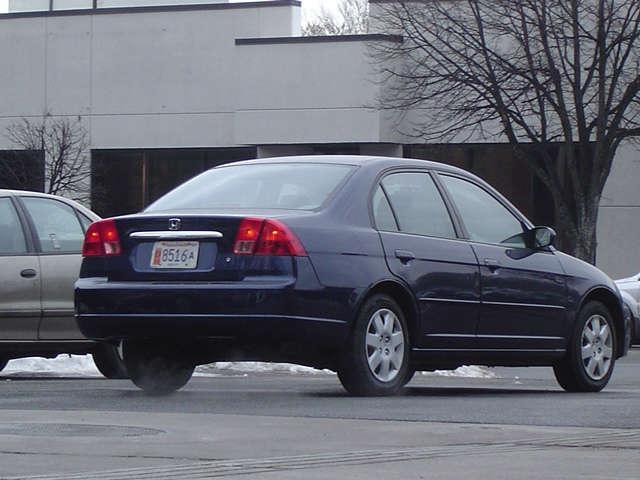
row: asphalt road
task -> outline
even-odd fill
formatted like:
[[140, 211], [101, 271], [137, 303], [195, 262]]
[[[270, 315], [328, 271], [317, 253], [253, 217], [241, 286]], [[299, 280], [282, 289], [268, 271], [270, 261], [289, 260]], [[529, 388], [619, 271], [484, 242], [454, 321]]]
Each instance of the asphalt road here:
[[391, 398], [353, 398], [346, 396], [334, 375], [244, 374], [219, 373], [215, 376], [194, 378], [184, 390], [165, 398], [148, 398], [128, 382], [93, 379], [61, 379], [0, 376], [0, 479], [44, 475], [48, 478], [158, 479], [235, 477], [279, 479], [394, 478], [521, 478], [640, 479], [640, 350], [636, 349], [616, 366], [615, 376], [607, 389], [599, 394], [566, 394], [559, 389], [549, 368], [494, 369], [497, 378], [454, 378], [418, 374], [400, 396]]

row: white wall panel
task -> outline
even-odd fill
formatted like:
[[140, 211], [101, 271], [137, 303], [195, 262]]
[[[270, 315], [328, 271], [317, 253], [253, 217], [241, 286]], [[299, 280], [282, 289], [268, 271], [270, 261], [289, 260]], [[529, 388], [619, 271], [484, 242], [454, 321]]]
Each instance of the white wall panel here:
[[599, 212], [597, 266], [615, 279], [627, 277], [640, 272], [640, 248], [638, 248], [640, 236], [640, 205], [625, 207], [601, 207]]
[[93, 103], [95, 113], [103, 114], [180, 113], [227, 112], [233, 110], [233, 74], [231, 60], [233, 30], [225, 11], [199, 11], [190, 12], [108, 15], [96, 16], [94, 20], [93, 56]]
[[45, 52], [45, 19], [41, 18], [29, 19], [16, 19], [0, 18], [0, 117], [41, 115], [45, 109], [45, 67], [46, 63]]
[[242, 93], [237, 100], [238, 110], [255, 109], [322, 108], [362, 108], [366, 106], [374, 106], [377, 100], [378, 87], [373, 81], [372, 70], [367, 58], [365, 42], [347, 42], [318, 43], [260, 45], [239, 45], [236, 50], [235, 63], [238, 76], [238, 88]]
[[96, 116], [92, 117], [92, 148], [96, 149], [129, 148], [162, 148], [221, 147], [234, 145], [233, 114], [190, 114], [188, 115], [134, 115]]
[[357, 109], [333, 109], [291, 110], [273, 110], [247, 111], [237, 112], [235, 116], [235, 125], [236, 143], [241, 144], [316, 143], [325, 143], [378, 142], [379, 117], [377, 112], [373, 110]]
[[89, 15], [78, 17], [52, 17], [47, 19], [47, 67], [46, 71], [47, 89], [47, 109], [51, 114], [79, 115], [87, 115], [91, 113], [91, 29], [92, 19]]

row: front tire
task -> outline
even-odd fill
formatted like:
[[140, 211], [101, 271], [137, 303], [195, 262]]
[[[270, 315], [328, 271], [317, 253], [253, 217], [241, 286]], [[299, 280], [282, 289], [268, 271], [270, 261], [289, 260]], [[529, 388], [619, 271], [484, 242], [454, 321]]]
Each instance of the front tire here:
[[593, 301], [586, 304], [580, 311], [577, 318], [567, 354], [554, 368], [556, 379], [563, 389], [570, 392], [597, 392], [602, 390], [610, 380], [615, 364], [618, 347], [613, 318], [609, 310], [601, 302]]
[[148, 394], [155, 396], [167, 395], [180, 389], [188, 383], [192, 376], [195, 368], [194, 364], [180, 358], [176, 351], [165, 345], [157, 345], [145, 342], [133, 342], [125, 341], [123, 347], [124, 361], [130, 378], [134, 384]]
[[411, 378], [409, 374], [409, 355], [410, 347], [407, 323], [402, 310], [393, 299], [385, 295], [374, 295], [363, 304], [355, 323], [353, 331], [346, 347], [338, 374], [341, 383], [350, 394], [358, 396], [380, 396], [396, 394], [407, 382]]

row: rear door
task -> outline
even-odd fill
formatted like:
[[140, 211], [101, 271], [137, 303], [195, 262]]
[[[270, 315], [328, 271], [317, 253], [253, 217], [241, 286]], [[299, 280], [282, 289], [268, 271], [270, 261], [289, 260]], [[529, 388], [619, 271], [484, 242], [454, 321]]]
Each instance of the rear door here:
[[8, 196], [0, 196], [0, 340], [35, 340], [41, 313], [40, 290], [41, 286], [40, 267], [26, 225], [21, 220], [13, 200]]
[[546, 349], [563, 348], [567, 325], [566, 310], [567, 295], [564, 272], [558, 259], [551, 250], [532, 250], [527, 248], [521, 235], [526, 229], [521, 220], [497, 198], [481, 186], [463, 178], [441, 174], [440, 178], [458, 211], [480, 264], [482, 292], [482, 304], [477, 332], [479, 345], [486, 348]]
[[23, 196], [19, 198], [30, 218], [39, 248], [42, 277], [42, 319], [38, 334], [40, 340], [71, 340], [84, 338], [77, 327], [74, 316], [74, 284], [79, 275], [81, 260], [81, 252], [84, 233], [79, 217], [74, 208], [63, 202], [55, 199], [29, 196]]
[[479, 283], [479, 270], [476, 257], [468, 243], [457, 239], [456, 228], [439, 189], [430, 174], [424, 171], [390, 173], [382, 179], [373, 196], [373, 210], [374, 218], [382, 240], [388, 265], [392, 272], [408, 284], [418, 301], [420, 312], [420, 336], [416, 345], [423, 348], [473, 348], [477, 322], [480, 296]]

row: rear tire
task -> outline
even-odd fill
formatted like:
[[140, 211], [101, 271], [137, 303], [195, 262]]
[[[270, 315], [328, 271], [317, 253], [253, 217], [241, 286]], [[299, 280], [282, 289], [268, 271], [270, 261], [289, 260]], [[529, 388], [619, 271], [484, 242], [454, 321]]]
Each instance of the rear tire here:
[[126, 367], [118, 352], [118, 348], [110, 344], [102, 344], [92, 354], [95, 365], [102, 375], [108, 379], [128, 379], [129, 377]]
[[614, 368], [618, 346], [613, 318], [606, 306], [599, 302], [593, 301], [588, 303], [580, 310], [575, 323], [573, 334], [569, 342], [569, 346], [566, 356], [554, 366], [554, 372], [557, 380], [564, 390], [571, 392], [597, 392], [602, 390], [610, 380]]
[[347, 344], [338, 372], [338, 376], [343, 386], [352, 396], [376, 396], [395, 395], [411, 378], [409, 360], [410, 345], [407, 324], [401, 309], [395, 301], [388, 296], [377, 294], [365, 301], [357, 317], [352, 334]]
[[406, 386], [412, 380], [416, 373], [416, 371], [415, 369], [410, 367], [410, 368], [407, 369], [407, 372], [404, 378], [403, 382], [403, 386]]
[[176, 351], [165, 345], [156, 345], [144, 342], [131, 342], [125, 341], [123, 347], [124, 361], [130, 378], [134, 384], [148, 394], [155, 396], [167, 395], [178, 390], [187, 384], [191, 378], [195, 368], [194, 364], [179, 358]]

